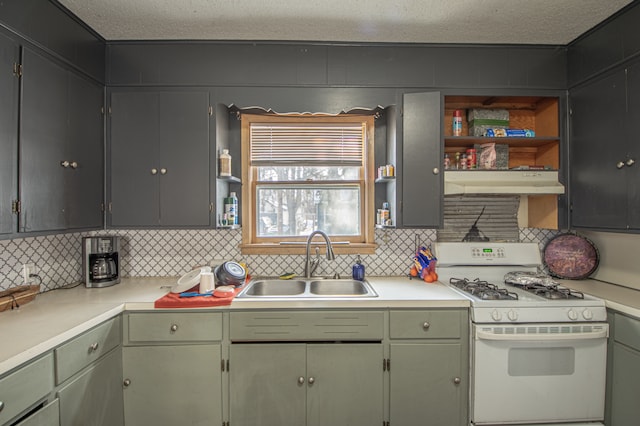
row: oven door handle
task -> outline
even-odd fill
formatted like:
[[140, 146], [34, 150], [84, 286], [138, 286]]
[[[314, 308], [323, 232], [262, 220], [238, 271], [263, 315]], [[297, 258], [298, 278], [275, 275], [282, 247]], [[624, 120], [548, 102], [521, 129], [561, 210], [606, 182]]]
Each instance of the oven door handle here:
[[579, 340], [602, 339], [608, 337], [608, 330], [605, 329], [588, 332], [548, 334], [544, 333], [534, 334], [499, 334], [478, 330], [476, 332], [476, 339], [481, 340], [508, 341], [566, 341]]

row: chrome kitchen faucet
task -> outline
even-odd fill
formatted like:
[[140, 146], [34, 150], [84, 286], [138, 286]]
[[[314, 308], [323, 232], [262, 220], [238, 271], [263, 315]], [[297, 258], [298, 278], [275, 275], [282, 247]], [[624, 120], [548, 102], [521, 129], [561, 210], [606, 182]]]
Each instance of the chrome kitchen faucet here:
[[310, 254], [310, 245], [312, 240], [315, 235], [320, 235], [324, 238], [326, 245], [326, 258], [329, 260], [334, 260], [335, 256], [333, 251], [331, 242], [329, 236], [325, 232], [318, 230], [311, 232], [308, 238], [306, 244], [306, 250], [305, 273], [305, 278], [311, 278], [314, 271], [319, 263], [319, 260], [315, 263], [313, 269], [311, 265]]

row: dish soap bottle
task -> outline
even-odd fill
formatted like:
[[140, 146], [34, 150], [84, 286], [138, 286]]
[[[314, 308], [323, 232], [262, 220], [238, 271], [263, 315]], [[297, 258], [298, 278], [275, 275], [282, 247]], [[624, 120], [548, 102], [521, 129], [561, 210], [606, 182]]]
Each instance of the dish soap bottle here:
[[224, 214], [227, 219], [227, 226], [233, 226], [238, 224], [238, 200], [235, 192], [230, 192], [229, 197], [224, 198]]
[[219, 176], [231, 176], [231, 157], [228, 149], [223, 149], [219, 157]]
[[365, 277], [365, 266], [362, 264], [361, 259], [359, 254], [356, 261], [352, 268], [352, 278], [355, 280], [363, 281]]

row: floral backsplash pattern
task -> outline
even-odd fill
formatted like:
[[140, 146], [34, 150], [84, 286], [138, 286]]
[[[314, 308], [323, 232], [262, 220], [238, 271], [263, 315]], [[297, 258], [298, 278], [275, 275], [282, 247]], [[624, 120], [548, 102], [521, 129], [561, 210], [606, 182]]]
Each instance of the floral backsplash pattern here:
[[[0, 290], [22, 284], [22, 263], [34, 263], [42, 282], [41, 292], [47, 291], [78, 282], [82, 279], [81, 267], [82, 237], [92, 235], [117, 235], [121, 237], [121, 273], [122, 277], [141, 276], [180, 276], [196, 266], [214, 263], [218, 260], [232, 260], [246, 262], [252, 275], [276, 276], [286, 272], [303, 273], [304, 265], [304, 255], [241, 255], [239, 247], [241, 236], [241, 230], [110, 230], [87, 233], [70, 233], [0, 241]], [[416, 244], [429, 245], [436, 241], [436, 231], [429, 229], [387, 229], [376, 231], [376, 242], [379, 246], [375, 255], [363, 255], [362, 260], [366, 268], [366, 275], [402, 275], [407, 273]], [[356, 259], [356, 255], [337, 255], [335, 261], [321, 260], [317, 275], [332, 275], [337, 272], [343, 277], [350, 275], [352, 266]], [[541, 247], [559, 231], [523, 227], [520, 231], [520, 242], [537, 242]]]

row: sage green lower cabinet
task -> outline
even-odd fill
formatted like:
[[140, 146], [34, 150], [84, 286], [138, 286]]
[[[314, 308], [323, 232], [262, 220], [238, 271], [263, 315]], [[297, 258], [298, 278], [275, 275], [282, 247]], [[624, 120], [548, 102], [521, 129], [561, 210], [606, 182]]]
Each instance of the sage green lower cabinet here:
[[121, 355], [121, 348], [118, 347], [93, 364], [78, 376], [71, 379], [60, 388], [57, 393], [60, 404], [60, 425], [65, 426], [115, 426], [124, 425], [121, 377], [122, 366]]
[[640, 320], [615, 312], [613, 320], [613, 343], [609, 345], [610, 350], [608, 394], [607, 401], [610, 405], [608, 411], [611, 420], [606, 425], [611, 426], [636, 426], [640, 418], [640, 406], [638, 396], [640, 392]]
[[381, 425], [383, 421], [383, 347], [381, 343], [249, 343], [245, 344], [231, 344], [229, 376], [230, 386], [230, 424], [234, 426], [280, 426], [284, 425], [309, 426], [324, 426], [328, 425], [361, 426]]
[[395, 426], [464, 426], [468, 424], [469, 361], [468, 322], [468, 312], [464, 309], [394, 310], [390, 311], [390, 363], [389, 367], [390, 381], [390, 425]]
[[0, 378], [0, 425], [8, 425], [21, 419], [25, 421], [30, 420], [36, 415], [26, 416], [31, 410], [46, 402], [49, 395], [54, 387], [54, 376], [53, 354], [49, 353], [44, 356], [32, 362], [5, 376]]
[[195, 425], [217, 426], [222, 424], [222, 314], [218, 312], [171, 312], [125, 313], [124, 318], [123, 376], [125, 424], [129, 426], [148, 425], [158, 426]]
[[40, 409], [15, 425], [16, 426], [60, 426], [59, 407], [59, 399], [54, 399], [53, 401], [44, 406]]

